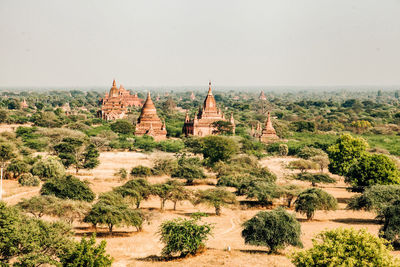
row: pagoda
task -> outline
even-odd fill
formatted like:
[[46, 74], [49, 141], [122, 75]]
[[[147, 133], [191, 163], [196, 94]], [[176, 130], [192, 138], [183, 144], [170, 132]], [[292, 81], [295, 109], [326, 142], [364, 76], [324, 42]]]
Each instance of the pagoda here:
[[29, 107], [29, 105], [27, 103], [25, 97], [21, 103], [20, 102], [20, 107], [21, 109], [25, 109]]
[[279, 139], [279, 138], [276, 134], [276, 132], [272, 124], [272, 122], [270, 118], [270, 112], [268, 112], [267, 119], [264, 127], [259, 137], [260, 141], [264, 143], [268, 143], [273, 142]]
[[234, 119], [232, 114], [229, 119], [225, 118], [225, 114], [217, 107], [216, 101], [212, 93], [211, 81], [209, 84], [209, 89], [202, 108], [200, 107], [198, 112], [192, 121], [187, 113], [182, 131], [186, 136], [190, 135], [199, 136], [205, 136], [213, 134], [217, 131], [212, 125], [215, 121], [229, 121], [233, 127], [233, 133], [235, 133], [235, 124]]
[[128, 110], [128, 107], [141, 107], [142, 105], [143, 99], [138, 98], [137, 94], [131, 95], [129, 91], [125, 89], [122, 84], [118, 89], [115, 80], [113, 80], [113, 83], [109, 93], [106, 93], [105, 96], [101, 101], [102, 108], [99, 112], [99, 117], [106, 120], [113, 120], [120, 119], [124, 118]]
[[260, 100], [265, 100], [263, 101], [267, 100], [267, 99], [263, 91], [261, 91], [259, 97]]
[[193, 102], [194, 101], [196, 97], [195, 96], [194, 92], [192, 92], [190, 98]]
[[165, 123], [161, 121], [157, 114], [156, 108], [150, 96], [150, 92], [148, 92], [147, 98], [142, 108], [141, 113], [137, 121], [135, 135], [139, 136], [146, 135], [144, 134], [151, 136], [157, 141], [166, 139], [166, 135], [167, 133]]

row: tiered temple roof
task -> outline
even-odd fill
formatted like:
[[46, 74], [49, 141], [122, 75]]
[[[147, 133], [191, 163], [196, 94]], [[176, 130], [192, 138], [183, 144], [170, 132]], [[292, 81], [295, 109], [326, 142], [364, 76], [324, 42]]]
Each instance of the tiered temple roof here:
[[212, 92], [211, 81], [209, 84], [209, 89], [202, 108], [200, 107], [198, 112], [192, 121], [187, 113], [182, 131], [186, 136], [191, 135], [200, 136], [204, 136], [214, 134], [216, 130], [212, 125], [215, 121], [230, 121], [233, 126], [233, 134], [235, 131], [235, 124], [233, 114], [230, 119], [225, 118], [225, 114], [218, 108], [214, 97]]
[[[253, 136], [258, 137], [261, 142], [268, 143], [276, 141], [278, 139], [279, 139], [273, 126], [272, 123], [270, 116], [270, 112], [268, 112], [268, 113], [264, 128], [263, 128], [261, 132], [261, 127], [259, 123], [257, 124], [257, 128], [255, 133], [253, 133]], [[254, 129], [255, 128], [252, 128], [252, 133]]]
[[127, 111], [128, 107], [138, 107], [142, 106], [143, 99], [138, 98], [137, 94], [131, 95], [129, 91], [124, 88], [121, 84], [118, 90], [117, 86], [115, 80], [114, 80], [111, 88], [109, 92], [105, 94], [105, 98], [101, 99], [102, 105], [101, 112], [100, 110], [100, 115], [103, 119], [107, 120], [111, 120], [120, 119], [124, 117]]
[[156, 108], [152, 100], [149, 91], [146, 101], [143, 106], [141, 112], [137, 122], [136, 127], [135, 135], [141, 136], [145, 134], [153, 137], [157, 141], [166, 139], [166, 135], [167, 133], [165, 123], [161, 121], [157, 114]]

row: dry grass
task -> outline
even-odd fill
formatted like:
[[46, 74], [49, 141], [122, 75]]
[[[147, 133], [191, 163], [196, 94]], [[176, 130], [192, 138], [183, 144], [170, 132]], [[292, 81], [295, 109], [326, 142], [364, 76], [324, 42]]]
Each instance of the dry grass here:
[[[221, 216], [214, 216], [214, 209], [203, 206], [194, 207], [187, 201], [178, 204], [176, 212], [172, 210], [173, 206], [172, 202], [167, 202], [165, 212], [159, 212], [160, 202], [158, 198], [153, 197], [142, 204], [142, 208], [153, 211], [151, 224], [145, 224], [142, 232], [135, 232], [135, 228], [128, 228], [120, 227], [115, 229], [117, 233], [111, 237], [107, 233], [107, 229], [100, 229], [99, 239], [107, 239], [107, 251], [115, 260], [113, 266], [251, 266], [292, 266], [287, 256], [295, 249], [289, 248], [283, 250], [281, 255], [270, 255], [266, 252], [265, 248], [245, 245], [241, 233], [241, 224], [256, 214], [261, 209], [257, 208], [245, 209], [239, 207], [223, 208]], [[156, 233], [160, 225], [164, 221], [179, 217], [186, 217], [197, 211], [207, 212], [211, 215], [203, 219], [214, 225], [214, 234], [207, 242], [207, 250], [198, 256], [181, 259], [175, 259], [168, 261], [160, 261], [161, 250], [163, 246], [159, 241], [159, 237]], [[339, 199], [339, 210], [330, 212], [317, 212], [313, 221], [306, 221], [304, 216], [297, 215], [302, 227], [302, 238], [305, 248], [311, 247], [311, 238], [323, 230], [341, 227], [365, 228], [372, 233], [377, 234], [380, 226], [374, 219], [375, 215], [368, 212], [356, 212], [345, 210], [346, 202], [353, 194], [345, 190], [345, 185], [342, 181], [322, 188]], [[79, 177], [90, 181], [92, 189], [97, 193], [105, 192], [124, 182], [113, 176], [116, 169], [125, 168], [129, 170], [134, 166], [139, 165], [152, 166], [152, 160], [163, 155], [163, 153], [146, 154], [131, 152], [104, 152], [100, 158], [101, 162], [100, 166], [90, 172], [84, 171]], [[277, 175], [279, 184], [294, 183], [307, 187], [311, 185], [306, 182], [286, 180], [285, 176], [292, 172], [284, 167], [288, 162], [295, 159], [290, 157], [278, 158], [273, 158], [262, 159], [261, 164], [268, 167]], [[11, 204], [17, 203], [19, 199], [29, 197], [38, 193], [39, 188], [19, 187], [16, 181], [5, 181], [6, 196], [5, 200]], [[85, 224], [76, 224], [75, 230], [78, 236], [89, 234], [94, 230]], [[168, 177], [150, 177], [149, 182], [154, 183], [165, 181]], [[194, 189], [205, 189], [213, 186], [206, 184], [202, 184], [188, 187]], [[231, 251], [226, 251], [227, 247], [231, 247]]]

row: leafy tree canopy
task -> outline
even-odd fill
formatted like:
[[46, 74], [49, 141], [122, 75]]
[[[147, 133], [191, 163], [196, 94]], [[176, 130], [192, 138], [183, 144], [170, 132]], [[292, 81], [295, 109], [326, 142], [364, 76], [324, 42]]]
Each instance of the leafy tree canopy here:
[[333, 196], [326, 192], [318, 188], [310, 188], [300, 193], [297, 198], [295, 202], [295, 211], [306, 215], [308, 220], [312, 219], [316, 210], [326, 210], [324, 211], [332, 210], [336, 210], [337, 206], [337, 200]]

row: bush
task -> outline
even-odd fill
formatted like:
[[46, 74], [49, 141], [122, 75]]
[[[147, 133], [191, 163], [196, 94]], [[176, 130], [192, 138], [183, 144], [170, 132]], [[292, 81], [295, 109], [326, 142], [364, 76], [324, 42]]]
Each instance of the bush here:
[[299, 160], [297, 160], [289, 162], [288, 166], [290, 169], [294, 169], [299, 170], [302, 172], [307, 171], [305, 170], [315, 169], [317, 168], [316, 163], [313, 162], [309, 160], [301, 159]]
[[182, 155], [178, 160], [178, 167], [172, 172], [171, 177], [186, 179], [186, 183], [189, 185], [193, 184], [193, 180], [196, 179], [202, 179], [206, 178], [206, 176], [201, 165], [201, 160], [197, 157], [186, 157], [186, 155]]
[[131, 176], [136, 177], [148, 177], [152, 175], [152, 171], [151, 168], [142, 165], [138, 165], [140, 166], [133, 167], [130, 172]]
[[215, 208], [215, 212], [218, 217], [221, 213], [221, 208], [230, 204], [234, 204], [236, 203], [236, 199], [235, 195], [223, 188], [218, 188], [214, 189], [200, 190], [195, 193], [195, 199], [193, 200], [193, 204], [196, 205], [203, 203], [207, 205]]
[[273, 199], [278, 198], [281, 196], [281, 192], [277, 185], [274, 183], [262, 181], [253, 180], [248, 184], [247, 189], [247, 198], [255, 198], [260, 204], [264, 206], [268, 206], [272, 204]]
[[377, 184], [400, 184], [400, 172], [395, 164], [388, 156], [380, 154], [368, 154], [366, 153], [358, 159], [349, 169], [345, 176], [346, 176], [345, 181], [349, 183], [353, 186], [361, 186], [361, 187], [374, 185]]
[[296, 253], [292, 257], [292, 261], [297, 267], [326, 266], [389, 266], [397, 266], [398, 262], [395, 262], [390, 254], [391, 248], [387, 246], [387, 241], [381, 238], [379, 238], [369, 233], [364, 229], [359, 230], [338, 228], [333, 230], [325, 231], [319, 234], [316, 239], [313, 239], [313, 248]]
[[316, 156], [322, 155], [326, 155], [326, 153], [322, 150], [317, 148], [305, 146], [296, 154], [301, 158], [305, 159], [309, 159]]
[[134, 130], [134, 128], [133, 124], [128, 121], [124, 120], [118, 120], [116, 121], [110, 125], [111, 130], [114, 132], [122, 134], [133, 134]]
[[134, 201], [136, 205], [136, 208], [139, 208], [142, 200], [146, 200], [153, 193], [153, 189], [151, 184], [146, 180], [142, 178], [138, 178], [140, 179], [136, 179], [130, 180], [123, 185], [115, 188], [114, 191], [115, 192], [119, 194], [123, 197], [131, 197]]
[[381, 233], [380, 236], [391, 242], [396, 248], [400, 248], [400, 240], [399, 235], [400, 237], [400, 200], [398, 200], [393, 203], [387, 207], [386, 207], [382, 213], [382, 217], [384, 218], [384, 224], [382, 228], [380, 229]]
[[35, 163], [33, 166], [31, 171], [33, 175], [35, 175], [44, 180], [51, 178], [57, 178], [61, 177], [65, 175], [65, 169], [61, 162], [55, 157], [49, 157], [46, 159], [42, 159]]
[[190, 219], [190, 220], [178, 218], [173, 220], [167, 221], [162, 223], [159, 231], [160, 239], [165, 245], [162, 251], [162, 255], [169, 256], [179, 253], [181, 256], [194, 255], [201, 249], [205, 247], [204, 243], [208, 238], [209, 235], [211, 235], [212, 228], [210, 224], [202, 223], [204, 224], [199, 224], [197, 219]]
[[60, 261], [63, 266], [97, 266], [106, 267], [111, 266], [113, 259], [107, 254], [105, 249], [106, 245], [106, 241], [102, 240], [97, 246], [96, 243], [95, 234], [88, 240], [83, 237], [79, 243], [76, 243], [74, 247], [61, 257]]
[[13, 175], [13, 177], [17, 177], [24, 173], [28, 173], [31, 167], [31, 166], [22, 160], [12, 160], [10, 164], [7, 167], [6, 171], [12, 173]]
[[121, 168], [115, 172], [114, 175], [115, 176], [120, 177], [121, 180], [125, 180], [127, 178], [128, 174], [127, 170], [125, 168]]
[[157, 148], [162, 151], [175, 153], [179, 152], [183, 149], [185, 145], [184, 145], [183, 141], [179, 140], [163, 140], [165, 141], [161, 141], [157, 144]]
[[51, 179], [44, 183], [40, 191], [41, 195], [53, 195], [59, 198], [66, 199], [80, 200], [90, 202], [94, 201], [95, 195], [88, 185], [87, 183], [81, 181], [77, 178], [73, 176], [69, 175], [61, 178], [55, 178]]
[[306, 215], [308, 220], [312, 219], [316, 210], [336, 210], [337, 206], [337, 200], [333, 196], [326, 192], [320, 189], [316, 188], [311, 188], [306, 190], [299, 194], [295, 202], [295, 211]]
[[22, 186], [39, 186], [40, 182], [40, 179], [36, 176], [34, 176], [30, 173], [25, 173], [27, 174], [22, 174], [18, 179], [18, 183]]
[[202, 147], [202, 153], [205, 160], [211, 165], [219, 161], [226, 161], [230, 159], [234, 155], [238, 152], [238, 146], [235, 141], [231, 138], [222, 136], [207, 136], [202, 139], [203, 146]]
[[288, 146], [285, 144], [279, 144], [279, 155], [282, 156], [287, 156], [289, 151]]
[[151, 152], [157, 145], [156, 141], [155, 143], [153, 137], [146, 135], [142, 135], [144, 136], [136, 136], [135, 138], [134, 147], [141, 149], [142, 149], [147, 152]]
[[287, 212], [283, 208], [279, 208], [272, 211], [263, 211], [258, 213], [252, 218], [244, 223], [243, 226], [242, 236], [247, 244], [259, 246], [267, 246], [271, 252], [275, 252], [279, 249], [283, 248], [288, 245], [303, 247], [300, 239], [301, 233], [301, 229], [300, 224], [295, 217], [295, 216]]
[[336, 180], [328, 175], [329, 174], [319, 173], [311, 173], [305, 172], [303, 173], [299, 173], [295, 175], [294, 176], [295, 179], [303, 181], [308, 181], [312, 183], [312, 186], [316, 186], [317, 183], [336, 183]]

